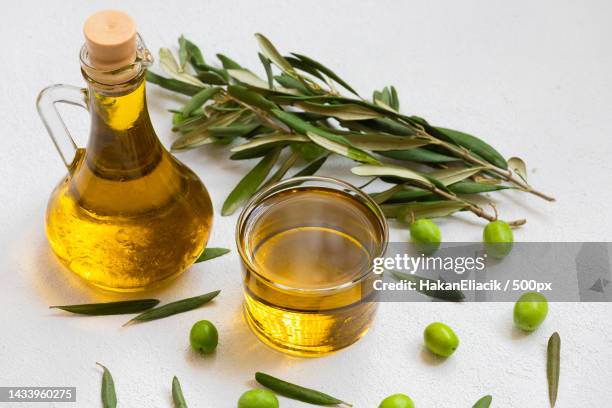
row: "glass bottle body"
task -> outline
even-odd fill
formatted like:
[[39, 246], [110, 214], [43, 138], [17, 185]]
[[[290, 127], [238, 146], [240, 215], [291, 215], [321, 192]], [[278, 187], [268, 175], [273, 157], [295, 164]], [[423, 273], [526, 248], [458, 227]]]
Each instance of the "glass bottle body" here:
[[159, 141], [152, 127], [146, 106], [144, 68], [137, 76], [119, 90], [97, 87], [95, 81], [89, 80], [87, 105], [91, 115], [91, 132], [87, 148], [78, 148], [67, 175], [54, 190], [48, 204], [46, 216], [46, 233], [53, 251], [69, 269], [96, 286], [113, 291], [135, 291], [145, 289], [177, 276], [193, 263], [205, 247], [212, 225], [212, 205], [206, 188], [195, 174], [166, 151]]

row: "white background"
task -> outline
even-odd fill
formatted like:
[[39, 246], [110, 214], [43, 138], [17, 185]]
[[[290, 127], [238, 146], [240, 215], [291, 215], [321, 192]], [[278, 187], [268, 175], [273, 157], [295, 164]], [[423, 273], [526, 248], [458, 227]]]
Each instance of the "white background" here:
[[[4, 4], [0, 27], [0, 202], [0, 386], [78, 386], [78, 407], [98, 407], [101, 372], [94, 362], [107, 364], [114, 376], [121, 407], [171, 407], [170, 386], [172, 375], [179, 375], [190, 406], [224, 408], [234, 406], [241, 393], [253, 386], [253, 373], [259, 370], [324, 390], [354, 403], [356, 407], [375, 407], [388, 393], [409, 393], [419, 407], [469, 407], [484, 394], [493, 394], [495, 407], [547, 407], [545, 364], [546, 339], [556, 330], [562, 337], [562, 368], [558, 407], [610, 406], [612, 398], [612, 307], [608, 304], [551, 304], [548, 319], [538, 331], [527, 336], [512, 329], [512, 304], [382, 304], [374, 329], [356, 345], [340, 353], [320, 359], [294, 359], [270, 350], [257, 341], [242, 321], [240, 268], [236, 253], [192, 268], [172, 286], [146, 295], [168, 301], [222, 288], [214, 304], [190, 313], [121, 329], [126, 317], [75, 317], [48, 310], [47, 305], [112, 300], [124, 297], [94, 291], [62, 269], [50, 253], [42, 228], [46, 199], [65, 171], [36, 113], [34, 103], [37, 91], [52, 83], [82, 84], [78, 61], [82, 24], [89, 13], [112, 6], [132, 13], [149, 48], [174, 47], [181, 32], [200, 45], [210, 61], [220, 51], [260, 72], [253, 32], [263, 32], [284, 52], [299, 51], [325, 62], [364, 94], [391, 83], [398, 88], [404, 112], [418, 114], [440, 124], [482, 135], [507, 156], [520, 155], [528, 163], [532, 183], [557, 197], [559, 202], [551, 204], [519, 193], [494, 194], [503, 217], [528, 217], [528, 224], [514, 233], [519, 241], [608, 241], [611, 228], [612, 125], [610, 119], [612, 88], [612, 8], [608, 1], [302, 1], [76, 1], [19, 1]], [[233, 248], [235, 218], [218, 215], [223, 199], [253, 162], [230, 162], [225, 148], [213, 147], [179, 155], [202, 177], [212, 196], [217, 213], [210, 245]], [[422, 347], [422, 331], [427, 324], [440, 319], [456, 329], [462, 344], [447, 362], [432, 358]], [[173, 141], [167, 109], [179, 106], [183, 99], [149, 85], [149, 105], [156, 130], [166, 147]], [[191, 325], [200, 318], [214, 321], [220, 332], [220, 344], [215, 356], [202, 358], [190, 352], [187, 336]], [[483, 223], [470, 215], [440, 222], [446, 241], [479, 240]], [[71, 126], [82, 141], [87, 133], [85, 112], [71, 110]], [[322, 173], [348, 177], [349, 162], [339, 160], [328, 164]], [[407, 240], [406, 229], [393, 229], [393, 240]], [[282, 399], [282, 407], [296, 407], [302, 404]]]

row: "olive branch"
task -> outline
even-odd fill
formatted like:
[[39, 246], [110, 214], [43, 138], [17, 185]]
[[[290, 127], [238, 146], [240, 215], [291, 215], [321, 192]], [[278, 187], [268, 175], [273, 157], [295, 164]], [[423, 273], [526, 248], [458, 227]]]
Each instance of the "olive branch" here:
[[[245, 175], [223, 203], [222, 215], [230, 215], [260, 189], [286, 177], [289, 171], [301, 163], [307, 164], [293, 175], [312, 175], [322, 166], [331, 154], [343, 156], [359, 163], [351, 172], [357, 175], [379, 179], [392, 185], [388, 190], [371, 194], [381, 206], [387, 217], [407, 222], [420, 218], [446, 216], [459, 211], [468, 211], [489, 221], [497, 220], [497, 211], [490, 213], [473, 201], [472, 196], [507, 189], [512, 189], [529, 193], [552, 202], [554, 198], [533, 188], [527, 181], [525, 162], [515, 156], [507, 160], [489, 144], [475, 136], [455, 130], [432, 125], [420, 116], [401, 114], [398, 92], [392, 85], [374, 92], [371, 101], [361, 97], [352, 87], [326, 66], [309, 57], [294, 52], [284, 57], [264, 35], [255, 34], [261, 50], [258, 55], [265, 71], [265, 80], [223, 54], [216, 54], [221, 66], [213, 66], [206, 62], [200, 49], [192, 42], [181, 36], [179, 40], [178, 62], [167, 48], [160, 49], [160, 65], [170, 78], [147, 72], [147, 80], [169, 90], [191, 97], [179, 110], [173, 110], [173, 130], [181, 134], [172, 145], [172, 151], [177, 152], [214, 144], [232, 145], [230, 160], [242, 160], [260, 158], [259, 162]], [[337, 84], [353, 95], [345, 97], [337, 90]], [[515, 226], [525, 224], [524, 218], [508, 222]]]

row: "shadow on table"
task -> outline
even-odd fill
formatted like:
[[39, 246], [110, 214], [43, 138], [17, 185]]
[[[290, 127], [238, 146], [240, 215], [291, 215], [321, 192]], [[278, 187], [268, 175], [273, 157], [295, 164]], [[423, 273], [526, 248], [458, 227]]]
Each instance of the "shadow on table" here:
[[[244, 318], [241, 305], [231, 313], [231, 320], [224, 323], [223, 332], [219, 342], [219, 347], [222, 348], [224, 371], [224, 377], [231, 378], [243, 378], [245, 369], [253, 373], [250, 378], [244, 378], [244, 383], [246, 387], [252, 388], [256, 386], [254, 376], [257, 371], [267, 372], [272, 374], [279, 371], [284, 371], [285, 368], [311, 359], [305, 359], [286, 355], [269, 347], [260, 341], [252, 332]], [[216, 360], [215, 355], [201, 357], [190, 349], [186, 354], [187, 361], [195, 366], [201, 366], [204, 371], [206, 364], [202, 364], [202, 358]]]
[[177, 300], [176, 293], [192, 293], [193, 280], [195, 277], [186, 278], [189, 271], [159, 287], [138, 292], [112, 292], [94, 286], [69, 270], [55, 256], [41, 228], [40, 230], [29, 231], [20, 239], [16, 240], [14, 248], [10, 248], [10, 252], [15, 258], [13, 264], [17, 264], [21, 280], [36, 291], [42, 301], [49, 305], [107, 302], [113, 301], [148, 298], [155, 298], [162, 299], [162, 303]]

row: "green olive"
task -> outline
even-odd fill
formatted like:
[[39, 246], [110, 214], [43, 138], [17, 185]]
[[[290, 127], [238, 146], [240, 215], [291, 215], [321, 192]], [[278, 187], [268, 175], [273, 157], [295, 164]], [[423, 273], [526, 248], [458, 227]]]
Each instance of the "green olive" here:
[[443, 357], [447, 357], [454, 353], [459, 344], [459, 339], [452, 329], [446, 325], [440, 322], [434, 322], [427, 326], [424, 332], [424, 338], [426, 347], [433, 353]]
[[416, 249], [424, 254], [428, 255], [433, 253], [439, 248], [441, 240], [441, 232], [437, 225], [432, 221], [428, 219], [419, 219], [411, 224], [410, 229], [411, 240]]
[[529, 292], [522, 295], [515, 304], [514, 309], [514, 321], [517, 327], [525, 331], [529, 331], [530, 332], [536, 330], [546, 318], [548, 311], [548, 303], [546, 297], [537, 292]]
[[378, 408], [414, 408], [414, 404], [410, 397], [404, 394], [396, 394], [389, 396], [383, 400], [380, 404]]
[[509, 225], [505, 222], [500, 220], [490, 222], [484, 229], [483, 234], [483, 240], [485, 243], [487, 253], [495, 258], [501, 259], [508, 255], [508, 253], [512, 250], [513, 242], [513, 232]]
[[278, 408], [279, 404], [278, 400], [274, 393], [268, 390], [262, 389], [252, 389], [242, 394], [238, 402], [238, 408]]
[[193, 349], [197, 351], [201, 354], [210, 354], [216, 349], [218, 342], [218, 332], [215, 326], [210, 321], [202, 320], [195, 323], [192, 327], [190, 333], [190, 343]]

